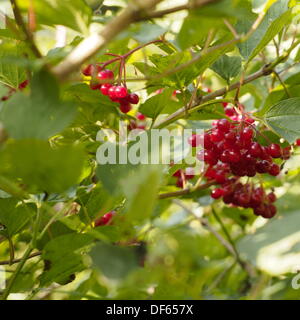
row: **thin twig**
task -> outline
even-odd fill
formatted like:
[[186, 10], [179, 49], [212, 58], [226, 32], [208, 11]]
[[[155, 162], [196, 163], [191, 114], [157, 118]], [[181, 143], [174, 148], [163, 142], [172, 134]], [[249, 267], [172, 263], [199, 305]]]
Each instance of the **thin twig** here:
[[25, 39], [24, 39], [29, 45], [33, 54], [38, 58], [42, 58], [42, 55], [39, 50], [35, 44], [32, 33], [28, 30], [25, 24], [20, 11], [16, 2], [16, 0], [10, 0], [11, 4], [15, 19], [18, 25], [22, 31], [24, 35]]
[[[12, 265], [18, 263], [22, 261], [22, 258], [17, 258], [19, 259], [15, 259], [10, 262], [10, 260], [0, 261], [0, 265]], [[28, 256], [27, 259], [28, 260], [41, 255], [43, 253], [39, 251], [37, 252], [36, 252]]]

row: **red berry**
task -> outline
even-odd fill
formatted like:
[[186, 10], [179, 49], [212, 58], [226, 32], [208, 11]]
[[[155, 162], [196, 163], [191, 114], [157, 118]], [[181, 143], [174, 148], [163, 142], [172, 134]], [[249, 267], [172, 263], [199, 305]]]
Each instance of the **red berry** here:
[[176, 186], [180, 188], [183, 188], [184, 186], [183, 179], [180, 177], [179, 177], [176, 182]]
[[114, 74], [111, 70], [107, 69], [106, 69], [104, 70], [103, 70], [99, 72], [98, 71], [97, 78], [100, 80], [109, 80], [114, 79]]
[[234, 108], [228, 106], [223, 110], [225, 111], [225, 115], [229, 117], [231, 117], [237, 114], [236, 113], [236, 112]]
[[274, 163], [269, 167], [268, 172], [270, 175], [275, 176], [279, 175], [280, 171], [280, 167], [276, 164]]
[[139, 97], [138, 95], [134, 93], [130, 93], [128, 97], [128, 101], [132, 104], [138, 104], [139, 102]]
[[114, 101], [117, 101], [118, 99], [118, 98], [115, 91], [116, 90], [116, 86], [111, 86], [108, 91], [108, 94], [110, 98]]
[[121, 86], [116, 86], [114, 92], [116, 97], [121, 99], [126, 97], [128, 93], [127, 89], [125, 87]]
[[215, 172], [214, 179], [215, 179], [217, 183], [222, 184], [226, 181], [226, 176], [224, 172], [225, 171], [219, 170]]
[[129, 103], [124, 102], [120, 103], [120, 111], [123, 113], [127, 113], [131, 110], [131, 106], [130, 103]]
[[113, 211], [111, 211], [105, 214], [101, 217], [99, 219], [95, 220], [95, 227], [107, 225], [110, 223], [113, 217], [113, 215], [117, 212]]
[[300, 146], [300, 139], [297, 139], [296, 141], [296, 145], [299, 146]]
[[173, 177], [181, 177], [182, 170], [180, 169], [176, 171], [173, 175]]
[[224, 190], [220, 188], [218, 188], [211, 191], [211, 196], [213, 199], [217, 199], [221, 198], [224, 194]]
[[253, 130], [249, 127], [245, 127], [247, 128], [244, 128], [241, 134], [242, 139], [245, 140], [251, 140], [253, 136]]
[[269, 171], [270, 167], [270, 163], [266, 160], [261, 160], [256, 163], [256, 169], [258, 173], [267, 173]]
[[230, 122], [226, 119], [221, 119], [219, 120], [218, 120], [217, 124], [217, 128], [225, 133], [227, 133], [230, 129]]
[[272, 192], [268, 194], [267, 197], [270, 203], [271, 202], [272, 203], [276, 201], [277, 198], [274, 192]]
[[221, 161], [225, 163], [235, 163], [239, 162], [241, 157], [239, 152], [235, 150], [233, 150], [225, 149], [220, 158]]
[[136, 117], [137, 119], [142, 121], [146, 119], [146, 116], [139, 112], [138, 111]]
[[258, 158], [256, 157], [260, 157], [262, 153], [262, 149], [259, 143], [255, 142], [253, 142], [250, 147], [249, 150], [250, 155], [253, 155], [251, 156]]
[[196, 134], [192, 134], [188, 139], [188, 145], [189, 143], [192, 147], [196, 147], [200, 145], [201, 141], [201, 136]]
[[280, 158], [281, 156], [281, 149], [280, 145], [272, 143], [273, 144], [271, 144], [267, 147], [266, 152], [273, 158]]
[[211, 140], [211, 141], [216, 142], [220, 142], [224, 137], [224, 132], [218, 129], [214, 130], [213, 130], [210, 136]]
[[29, 80], [24, 80], [26, 81], [21, 82], [18, 87], [21, 91], [22, 90], [25, 89], [28, 85], [29, 84]]
[[100, 90], [101, 91], [103, 95], [109, 95], [109, 90], [112, 86], [113, 85], [108, 83], [106, 84], [102, 84]]

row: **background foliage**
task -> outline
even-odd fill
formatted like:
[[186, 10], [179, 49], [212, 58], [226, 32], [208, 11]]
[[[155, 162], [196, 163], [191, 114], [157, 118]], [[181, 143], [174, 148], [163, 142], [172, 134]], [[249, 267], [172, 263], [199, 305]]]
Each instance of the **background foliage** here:
[[[151, 44], [132, 54], [127, 60], [128, 87], [140, 95], [140, 104], [127, 115], [121, 114], [108, 98], [89, 88], [89, 79], [80, 74], [81, 65], [66, 81], [60, 81], [51, 71], [51, 67], [62, 64], [69, 53], [89, 35], [101, 31], [130, 3], [124, 0], [31, 0], [16, 1], [26, 28], [31, 31], [32, 39], [26, 37], [12, 11], [10, 2], [5, 0], [0, 5], [0, 96], [7, 96], [11, 90], [18, 90], [8, 100], [0, 102], [1, 129], [0, 134], [0, 264], [5, 266], [7, 289], [2, 292], [2, 299], [284, 299], [299, 299], [299, 292], [291, 287], [291, 280], [300, 267], [300, 215], [298, 202], [300, 190], [298, 149], [294, 146], [293, 157], [284, 163], [284, 168], [278, 177], [263, 177], [262, 183], [269, 188], [274, 187], [278, 198], [278, 214], [270, 221], [255, 216], [247, 209], [228, 207], [218, 201], [211, 201], [209, 187], [176, 198], [157, 196], [179, 190], [174, 184], [173, 171], [159, 166], [105, 165], [97, 167], [95, 154], [98, 146], [97, 133], [102, 127], [118, 130], [118, 119], [130, 121], [138, 110], [148, 117], [148, 125], [172, 128], [208, 128], [213, 120], [224, 116], [223, 109], [215, 103], [198, 106], [219, 96], [227, 101], [233, 101], [237, 90], [226, 91], [229, 86], [264, 68], [269, 70], [240, 87], [239, 98], [249, 112], [253, 112], [274, 142], [293, 143], [300, 137], [300, 89], [299, 2], [294, 0], [232, 0], [210, 1], [202, 6], [132, 23], [86, 62], [93, 63], [107, 60], [105, 53], [123, 54], [138, 46], [160, 38], [165, 41]], [[112, 224], [95, 228], [93, 221], [111, 210], [117, 211]], [[155, 10], [170, 9], [186, 1], [160, 1]], [[170, 121], [166, 118], [190, 102], [194, 102], [187, 118], [181, 111]], [[18, 87], [26, 78], [30, 85], [22, 92]], [[190, 100], [194, 92], [204, 100]], [[36, 45], [41, 56], [37, 57], [31, 43]], [[190, 188], [198, 181], [195, 177], [186, 187]], [[175, 89], [180, 91], [174, 99], [170, 98]], [[162, 88], [163, 92], [158, 95], [152, 93]]]

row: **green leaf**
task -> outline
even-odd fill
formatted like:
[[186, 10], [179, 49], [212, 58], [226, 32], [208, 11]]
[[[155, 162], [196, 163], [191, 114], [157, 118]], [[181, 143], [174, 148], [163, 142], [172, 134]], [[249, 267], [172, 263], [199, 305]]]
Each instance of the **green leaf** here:
[[[286, 24], [288, 24], [291, 18], [291, 10], [288, 10], [288, 4], [289, 0], [279, 0], [274, 3], [269, 9], [265, 15], [263, 20], [258, 27], [250, 37], [245, 42], [238, 44], [239, 49], [241, 54], [246, 60], [250, 61], [277, 35]], [[244, 19], [238, 22], [236, 26], [237, 33], [247, 33], [249, 29], [252, 25], [256, 18], [253, 14], [249, 13], [252, 17], [251, 19]]]
[[293, 272], [295, 268], [300, 265], [300, 260], [299, 247], [300, 243], [299, 222], [299, 210], [291, 213], [285, 214], [279, 219], [274, 219], [264, 226], [260, 228], [253, 234], [247, 235], [238, 242], [238, 250], [243, 258], [249, 259], [251, 263], [267, 273], [277, 276], [289, 272]]
[[[161, 180], [161, 167], [153, 165], [153, 166], [148, 165], [144, 166], [140, 166], [139, 169], [132, 173], [125, 179], [121, 182], [121, 186], [127, 199], [126, 207], [126, 217], [131, 221], [143, 221], [147, 219], [152, 213], [156, 202], [160, 184]], [[145, 207], [145, 202], [147, 204]]]
[[2, 166], [0, 170], [4, 174], [14, 179], [21, 178], [28, 188], [33, 191], [62, 192], [68, 188], [79, 182], [80, 177], [83, 169], [84, 161], [84, 153], [80, 147], [68, 146], [52, 149], [47, 142], [31, 140], [20, 140], [9, 143], [6, 147], [0, 154]]
[[1, 44], [0, 49], [0, 82], [3, 84], [15, 89], [18, 89], [19, 84], [26, 79], [25, 69], [17, 64], [15, 63], [8, 63], [6, 59], [19, 59], [22, 57], [18, 45], [13, 41], [9, 43], [5, 42]]
[[239, 73], [241, 69], [241, 58], [237, 56], [232, 56], [222, 55], [211, 67], [211, 69], [221, 76], [224, 79], [229, 83], [230, 79], [236, 77]]
[[174, 112], [176, 109], [180, 107], [180, 104], [172, 98], [172, 96], [174, 89], [166, 89], [161, 93], [157, 94], [153, 96], [147, 100], [139, 108], [140, 112], [150, 118], [155, 119], [157, 118], [159, 114], [163, 113], [166, 108], [170, 109], [171, 108], [172, 108]]
[[16, 93], [5, 103], [1, 111], [0, 116], [3, 123], [8, 132], [13, 138], [18, 139], [34, 138], [41, 139], [47, 139], [63, 130], [67, 126], [70, 124], [75, 115], [75, 110], [71, 104], [63, 102], [59, 99], [59, 89], [54, 77], [43, 71], [35, 75], [32, 81], [32, 93], [29, 97], [22, 93]]
[[138, 267], [138, 261], [136, 252], [134, 248], [126, 247], [122, 247], [114, 245], [103, 243], [99, 243], [94, 247], [90, 253], [95, 267], [100, 269], [104, 276], [113, 279], [121, 279], [127, 276], [127, 275]]
[[300, 135], [300, 129], [299, 125], [300, 117], [300, 98], [292, 98], [280, 101], [280, 102], [274, 105], [268, 110], [264, 116], [264, 119], [268, 126], [276, 132], [280, 136], [285, 139], [290, 143], [294, 143], [294, 142]]
[[83, 234], [77, 234], [73, 233], [57, 237], [47, 243], [43, 250], [42, 258], [47, 261], [50, 266], [49, 270], [45, 271], [40, 277], [40, 281], [42, 286], [48, 285], [52, 282], [59, 282], [57, 283], [68, 281], [71, 275], [84, 269], [84, 265], [82, 261], [82, 256], [80, 255], [84, 248], [91, 244], [93, 242], [93, 238], [91, 236]]
[[[56, 0], [34, 0], [34, 11], [37, 19], [37, 23], [50, 26], [57, 25], [63, 25], [75, 30], [83, 33], [87, 33], [87, 29], [89, 24], [91, 20], [92, 12], [84, 0], [66, 0], [62, 1]], [[27, 11], [30, 7], [30, 0], [18, 0], [18, 6], [22, 9]]]
[[34, 213], [35, 209], [33, 205], [23, 204], [19, 204], [17, 199], [12, 198], [5, 198], [0, 200], [0, 223], [5, 226], [5, 234], [10, 237], [20, 232], [27, 223]]
[[143, 22], [138, 24], [137, 24], [129, 31], [130, 33], [131, 38], [135, 39], [136, 40], [140, 43], [146, 43], [154, 40], [158, 38], [167, 31], [166, 29], [156, 24], [147, 22]]

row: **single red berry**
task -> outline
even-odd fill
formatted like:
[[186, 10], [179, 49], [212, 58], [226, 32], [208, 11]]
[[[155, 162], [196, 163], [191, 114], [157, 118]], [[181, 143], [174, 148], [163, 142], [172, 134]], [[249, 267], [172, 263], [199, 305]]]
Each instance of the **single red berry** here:
[[299, 146], [300, 146], [300, 139], [297, 139], [296, 141], [296, 145]]
[[231, 117], [237, 114], [236, 113], [236, 112], [234, 108], [228, 106], [223, 110], [225, 111], [225, 115], [229, 117]]
[[113, 85], [108, 83], [106, 84], [102, 84], [100, 90], [101, 91], [103, 95], [109, 95], [109, 90], [112, 86]]
[[239, 162], [241, 157], [239, 152], [236, 150], [231, 150], [227, 149], [226, 151], [225, 149], [220, 158], [221, 161], [225, 163], [235, 163]]
[[211, 191], [211, 196], [213, 199], [217, 199], [221, 198], [224, 194], [224, 190], [221, 188], [217, 188]]
[[249, 150], [250, 155], [253, 155], [251, 156], [258, 158], [256, 157], [260, 157], [262, 153], [262, 149], [259, 143], [255, 142], [253, 142], [250, 147]]
[[280, 171], [280, 167], [276, 164], [275, 163], [271, 164], [271, 165], [268, 170], [268, 173], [273, 176], [275, 176], [279, 175]]
[[103, 81], [104, 80], [110, 80], [114, 79], [114, 74], [111, 70], [107, 69], [103, 70], [102, 69], [99, 73], [98, 71], [97, 77], [98, 79]]
[[253, 136], [253, 130], [249, 127], [245, 127], [247, 128], [244, 128], [241, 134], [242, 139], [245, 140], [251, 140]]
[[101, 217], [98, 219], [96, 219], [94, 223], [95, 223], [95, 227], [107, 225], [110, 223], [113, 217], [116, 212], [115, 211], [111, 211], [105, 214]]
[[173, 175], [173, 177], [181, 177], [182, 170], [180, 169], [176, 171]]
[[146, 116], [139, 112], [137, 112], [136, 117], [137, 119], [142, 121], [146, 119]]
[[221, 131], [225, 133], [227, 133], [230, 129], [230, 122], [226, 119], [219, 119], [217, 123], [217, 128]]
[[222, 184], [226, 181], [226, 176], [224, 172], [225, 171], [219, 170], [218, 169], [215, 173], [214, 178], [215, 179], [217, 183]]
[[223, 107], [225, 108], [229, 105], [228, 104], [227, 102], [222, 102]]
[[210, 136], [212, 142], [220, 142], [224, 137], [224, 132], [218, 129], [214, 129], [216, 130], [213, 130]]
[[121, 104], [120, 102], [120, 111], [123, 113], [127, 113], [131, 110], [131, 106], [130, 103], [126, 103], [122, 102]]
[[270, 203], [271, 202], [272, 203], [276, 201], [277, 198], [274, 192], [272, 192], [268, 194], [267, 197]]
[[288, 160], [290, 157], [291, 153], [290, 149], [292, 148], [289, 146], [282, 149], [282, 159], [284, 160]]
[[115, 95], [116, 97], [121, 99], [126, 97], [128, 93], [127, 89], [125, 87], [121, 86], [116, 86], [114, 91], [115, 93]]
[[25, 89], [28, 85], [29, 84], [29, 80], [24, 80], [26, 81], [21, 82], [18, 87], [21, 91], [22, 90]]
[[118, 100], [119, 99], [116, 94], [115, 89], [116, 91], [116, 86], [111, 86], [108, 91], [108, 94], [110, 98], [114, 101]]
[[196, 134], [192, 134], [188, 139], [188, 145], [189, 143], [192, 147], [196, 147], [200, 145], [201, 141], [201, 136]]
[[128, 96], [128, 101], [132, 104], [138, 104], [139, 102], [139, 97], [138, 95], [134, 93], [130, 93]]
[[266, 152], [273, 158], [280, 158], [281, 156], [281, 149], [280, 145], [272, 143], [273, 144], [271, 144], [267, 147]]
[[184, 187], [184, 183], [182, 178], [180, 177], [179, 177], [176, 182], [176, 186], [180, 188], [183, 188]]
[[270, 167], [270, 163], [266, 160], [261, 160], [256, 163], [256, 169], [258, 173], [267, 173], [269, 171]]

